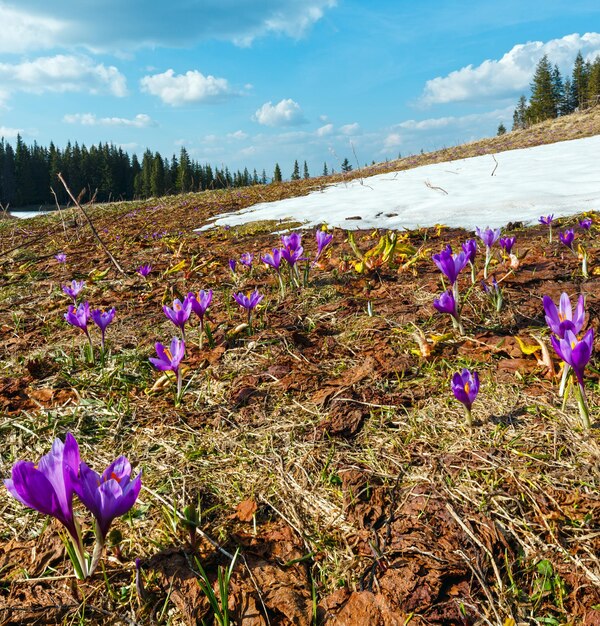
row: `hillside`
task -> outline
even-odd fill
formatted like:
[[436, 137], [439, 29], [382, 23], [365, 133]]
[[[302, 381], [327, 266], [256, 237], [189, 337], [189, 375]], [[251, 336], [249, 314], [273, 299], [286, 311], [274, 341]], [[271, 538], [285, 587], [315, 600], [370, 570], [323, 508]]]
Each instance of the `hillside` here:
[[[383, 232], [358, 230], [351, 241], [344, 230], [333, 229], [333, 241], [310, 271], [307, 286], [290, 287], [281, 295], [276, 274], [258, 258], [281, 244], [278, 231], [299, 226], [267, 220], [194, 232], [212, 217], [263, 202], [299, 196], [343, 178], [337, 177], [86, 208], [101, 239], [126, 273], [118, 272], [76, 208], [31, 220], [4, 220], [0, 226], [0, 347], [1, 475], [6, 478], [17, 459], [38, 460], [56, 438], [73, 433], [88, 464], [100, 472], [119, 454], [127, 455], [144, 485], [132, 513], [115, 521], [108, 549], [94, 578], [77, 584], [59, 538], [60, 524], [25, 508], [4, 490], [0, 491], [0, 624], [52, 623], [179, 624], [213, 623], [212, 612], [198, 582], [200, 563], [216, 586], [217, 572], [239, 548], [228, 594], [232, 623], [247, 626], [274, 624], [600, 624], [599, 373], [597, 347], [584, 375], [593, 428], [583, 429], [572, 393], [564, 404], [557, 394], [560, 361], [551, 347], [541, 296], [585, 295], [585, 329], [599, 330], [600, 294], [600, 217], [590, 212], [591, 230], [578, 227], [578, 215], [555, 220], [552, 244], [546, 226], [511, 224], [502, 234], [516, 236], [517, 267], [495, 247], [489, 273], [499, 281], [504, 301], [499, 310], [482, 288], [484, 251], [478, 251], [474, 286], [468, 267], [459, 275], [464, 333], [453, 332], [451, 320], [431, 306], [444, 288], [432, 256], [450, 243], [456, 252], [472, 232], [440, 226], [403, 232], [390, 259], [367, 253], [362, 273], [358, 257], [377, 245]], [[600, 134], [600, 108], [508, 135], [353, 172], [344, 179]], [[208, 320], [212, 335], [200, 343], [198, 319], [188, 322], [182, 403], [174, 402], [174, 383], [151, 366], [155, 342], [167, 343], [180, 332], [164, 315], [162, 306], [199, 289], [214, 289]], [[86, 281], [79, 300], [104, 310], [115, 306], [115, 320], [106, 330], [107, 354], [100, 360], [98, 328], [90, 330], [97, 360], [86, 359], [86, 336], [62, 319], [71, 301], [60, 288], [74, 279]], [[478, 371], [482, 383], [469, 428], [450, 388], [450, 377], [464, 368]], [[256, 289], [264, 295], [251, 329], [231, 294]], [[589, 278], [582, 277], [580, 259], [557, 238], [569, 226], [588, 256]], [[317, 248], [313, 228], [302, 233], [305, 255], [313, 262]], [[255, 255], [251, 271], [239, 263], [242, 253]], [[146, 280], [135, 271], [145, 262], [153, 266]]]

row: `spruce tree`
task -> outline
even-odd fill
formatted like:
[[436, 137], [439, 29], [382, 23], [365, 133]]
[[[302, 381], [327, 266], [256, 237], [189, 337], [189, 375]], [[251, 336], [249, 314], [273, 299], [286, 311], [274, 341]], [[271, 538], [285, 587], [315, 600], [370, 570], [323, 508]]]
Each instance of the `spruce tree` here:
[[306, 160], [304, 161], [303, 172], [303, 178], [305, 179], [309, 179], [310, 177], [310, 176]]
[[501, 122], [498, 127], [497, 130], [497, 135], [500, 136], [506, 134], [507, 131], [506, 128], [502, 122]]
[[176, 185], [177, 191], [180, 193], [185, 193], [190, 191], [192, 186], [192, 177], [191, 164], [188, 152], [185, 147], [181, 147], [179, 161], [177, 170]]
[[282, 182], [282, 175], [280, 167], [278, 163], [276, 163], [274, 170], [273, 180], [272, 181], [273, 183], [277, 183]]
[[559, 110], [561, 115], [567, 115], [574, 112], [577, 106], [574, 97], [570, 78], [566, 78], [564, 82], [563, 91], [563, 96], [562, 100], [559, 105]]
[[588, 83], [588, 100], [591, 106], [600, 104], [600, 54], [595, 59], [591, 66]]
[[266, 170], [264, 169], [263, 168], [261, 178], [260, 180], [261, 184], [266, 185], [267, 183], [267, 179]]
[[532, 92], [528, 109], [526, 114], [526, 118], [529, 123], [537, 123], [549, 119], [557, 117], [558, 111], [558, 103], [555, 99], [554, 92], [554, 87], [552, 77], [552, 69], [546, 54], [540, 60], [536, 68], [531, 87]]
[[552, 78], [553, 94], [555, 105], [556, 111], [556, 115], [561, 115], [561, 105], [564, 99], [564, 88], [563, 81], [558, 67], [555, 63], [552, 73]]
[[163, 159], [158, 152], [156, 152], [153, 159], [151, 177], [151, 195], [155, 197], [160, 197], [165, 195], [165, 172]]
[[352, 171], [352, 166], [349, 161], [348, 158], [345, 158], [341, 165], [341, 168], [342, 172], [346, 173]]
[[291, 180], [299, 180], [300, 178], [300, 174], [299, 165], [297, 160], [295, 160], [294, 165], [293, 171], [291, 176]]
[[329, 175], [327, 163], [325, 162], [324, 161], [323, 174], [321, 175], [326, 176], [328, 176]]
[[579, 51], [576, 57], [572, 74], [571, 87], [573, 101], [574, 101], [577, 108], [582, 109], [586, 106], [587, 99], [588, 83], [590, 70], [589, 65], [584, 62], [581, 52]]

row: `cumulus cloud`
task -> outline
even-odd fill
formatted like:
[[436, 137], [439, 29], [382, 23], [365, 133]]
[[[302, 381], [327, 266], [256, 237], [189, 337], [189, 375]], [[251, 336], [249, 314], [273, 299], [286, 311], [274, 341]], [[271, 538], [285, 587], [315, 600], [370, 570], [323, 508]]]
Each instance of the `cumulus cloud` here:
[[0, 138], [10, 139], [15, 138], [19, 135], [25, 134], [23, 129], [5, 127], [7, 126], [0, 126]]
[[291, 99], [285, 99], [274, 105], [270, 101], [262, 105], [256, 112], [252, 119], [262, 125], [274, 127], [291, 126], [303, 124], [306, 120], [298, 103]]
[[227, 136], [228, 138], [238, 140], [242, 140], [247, 138], [248, 136], [249, 135], [241, 130], [239, 130], [232, 133], [228, 133]]
[[569, 71], [579, 49], [585, 57], [591, 59], [600, 53], [600, 33], [588, 33], [581, 35], [576, 33], [544, 43], [539, 41], [516, 45], [499, 60], [487, 60], [477, 66], [469, 65], [453, 72], [444, 77], [437, 77], [427, 82], [420, 100], [425, 105], [440, 104], [463, 101], [493, 99], [513, 96], [527, 90], [536, 66], [543, 55], [547, 54], [552, 64], [557, 64], [562, 72]]
[[186, 104], [218, 102], [235, 95], [227, 80], [223, 78], [217, 78], [211, 75], [207, 76], [196, 70], [191, 70], [183, 74], [177, 75], [170, 69], [163, 73], [143, 77], [140, 82], [142, 91], [158, 97], [165, 103], [174, 106], [181, 106]]
[[322, 137], [329, 135], [333, 132], [334, 126], [330, 123], [318, 128], [316, 132], [317, 136]]
[[126, 80], [116, 67], [96, 63], [87, 56], [61, 55], [47, 57], [40, 57], [31, 61], [24, 61], [16, 64], [0, 63], [0, 82], [5, 93], [20, 91], [38, 94], [49, 92], [87, 92], [92, 94], [109, 93], [120, 98], [127, 94]]
[[73, 124], [78, 124], [90, 126], [125, 126], [141, 128], [156, 126], [156, 123], [146, 114], [138, 114], [132, 119], [116, 117], [107, 117], [99, 118], [94, 114], [89, 113], [83, 114], [68, 114], [63, 117], [63, 121]]
[[2, 24], [2, 37], [0, 37], [0, 53], [19, 53], [34, 49], [40, 50], [52, 47], [64, 37], [67, 26], [67, 21], [60, 21], [50, 16], [38, 15], [24, 11], [15, 6], [0, 4], [0, 24]]
[[301, 37], [312, 25], [323, 17], [325, 11], [336, 5], [336, 0], [242, 0], [172, 0], [169, 5], [143, 0], [90, 0], [78, 4], [74, 12], [72, 0], [54, 0], [51, 4], [45, 0], [4, 0], [0, 8], [0, 22], [3, 27], [3, 39], [0, 50], [9, 52], [41, 49], [64, 44], [82, 45], [92, 49], [136, 48], [155, 45], [179, 46], [215, 39], [231, 41], [240, 45], [250, 45], [254, 39], [272, 34], [281, 34], [296, 38]]
[[341, 134], [349, 136], [356, 135], [360, 133], [360, 128], [359, 124], [355, 122], [355, 123], [343, 125], [339, 129]]
[[476, 113], [459, 116], [448, 116], [418, 120], [411, 119], [403, 121], [389, 128], [379, 141], [379, 145], [383, 147], [379, 153], [389, 155], [391, 151], [396, 151], [401, 147], [403, 152], [416, 152], [421, 149], [432, 150], [481, 138], [486, 136], [495, 135], [498, 124], [502, 121], [506, 126], [510, 122], [514, 109], [514, 104], [509, 106], [480, 113]]

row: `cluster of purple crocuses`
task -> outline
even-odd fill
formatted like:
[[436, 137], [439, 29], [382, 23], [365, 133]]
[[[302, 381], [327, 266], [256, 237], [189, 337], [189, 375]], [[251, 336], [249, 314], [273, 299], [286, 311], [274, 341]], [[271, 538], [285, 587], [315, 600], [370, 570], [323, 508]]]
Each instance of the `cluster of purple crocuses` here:
[[[471, 281], [474, 285], [476, 278], [475, 260], [478, 250], [478, 245], [476, 239], [469, 239], [462, 244], [462, 250], [455, 254], [448, 244], [440, 253], [434, 254], [432, 258], [444, 277], [449, 281], [451, 289], [449, 289], [434, 300], [433, 305], [439, 312], [449, 314], [452, 318], [454, 327], [459, 333], [464, 334], [461, 316], [461, 309], [459, 296], [458, 277], [468, 263], [471, 268]], [[503, 258], [509, 257], [512, 263], [516, 258], [513, 253], [516, 237], [501, 237], [500, 229], [476, 228], [476, 234], [485, 247], [486, 253], [483, 270], [484, 281], [488, 276], [489, 266], [493, 257], [493, 247], [497, 241], [502, 249]], [[502, 306], [502, 295], [497, 281], [493, 277], [491, 290], [483, 283], [484, 289], [491, 297], [497, 310]]]
[[[59, 438], [55, 439], [50, 452], [42, 457], [37, 464], [29, 461], [20, 460], [13, 464], [11, 478], [3, 481], [12, 496], [28, 507], [55, 518], [65, 527], [68, 533], [65, 543], [78, 579], [84, 579], [92, 575], [99, 561], [109, 529], [114, 519], [125, 514], [133, 507], [141, 488], [141, 472], [133, 480], [131, 465], [125, 456], [120, 456], [100, 475], [81, 461], [78, 443], [72, 434], [67, 433], [64, 444]], [[95, 532], [95, 547], [91, 558], [86, 554], [80, 524], [73, 511], [73, 499], [75, 495], [93, 516]]]
[[558, 307], [549, 296], [544, 296], [543, 301], [546, 321], [552, 333], [551, 342], [556, 353], [564, 363], [559, 395], [563, 396], [570, 371], [574, 374], [576, 380], [574, 385], [582, 422], [585, 428], [590, 428], [589, 410], [586, 399], [584, 383], [584, 370], [592, 355], [594, 338], [594, 331], [591, 327], [581, 338], [578, 337], [583, 329], [585, 318], [585, 310], [584, 297], [580, 295], [574, 311], [567, 293], [562, 293]]
[[86, 336], [88, 340], [90, 348], [91, 357], [92, 361], [94, 357], [94, 349], [92, 339], [89, 330], [89, 324], [90, 318], [101, 331], [101, 355], [104, 356], [105, 352], [105, 337], [107, 327], [113, 322], [116, 312], [114, 307], [105, 311], [98, 309], [90, 310], [90, 306], [87, 301], [77, 304], [77, 297], [85, 287], [85, 282], [73, 280], [70, 285], [63, 285], [62, 289], [64, 293], [73, 299], [73, 304], [69, 305], [67, 313], [64, 314], [65, 321], [72, 326], [79, 328]]

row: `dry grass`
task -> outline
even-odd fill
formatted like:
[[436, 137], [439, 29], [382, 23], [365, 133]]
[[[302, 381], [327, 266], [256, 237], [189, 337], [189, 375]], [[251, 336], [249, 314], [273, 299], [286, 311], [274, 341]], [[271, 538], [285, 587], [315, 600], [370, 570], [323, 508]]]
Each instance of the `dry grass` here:
[[[150, 609], [137, 603], [131, 576], [134, 558], [149, 559], [170, 549], [192, 551], [182, 519], [186, 507], [201, 502], [201, 530], [231, 553], [248, 534], [267, 539], [275, 522], [291, 528], [320, 604], [339, 588], [385, 590], [392, 574], [411, 563], [421, 563], [424, 581], [433, 581], [438, 571], [470, 582], [457, 592], [472, 623], [535, 623], [576, 623], [597, 615], [593, 605], [600, 595], [598, 430], [581, 431], [572, 399], [563, 410], [541, 368], [527, 370], [517, 376], [501, 375], [499, 355], [486, 349], [485, 331], [515, 327], [522, 333], [540, 331], [541, 317], [528, 319], [533, 292], [539, 297], [546, 282], [568, 281], [567, 290], [587, 289], [592, 325], [597, 325], [597, 277], [585, 285], [566, 272], [558, 254], [548, 254], [552, 274], [528, 285], [506, 283], [508, 310], [497, 316], [481, 298], [474, 298], [468, 312], [468, 329], [479, 341], [444, 340], [425, 361], [414, 354], [413, 321], [428, 335], [446, 333], [449, 325], [432, 314], [430, 303], [438, 288], [435, 267], [425, 258], [409, 273], [361, 277], [337, 269], [349, 250], [339, 235], [326, 272], [317, 272], [313, 286], [280, 302], [272, 275], [238, 276], [237, 287], [249, 289], [257, 284], [268, 293], [268, 305], [252, 337], [229, 335], [242, 317], [229, 302], [234, 283], [226, 261], [246, 250], [265, 250], [275, 244], [274, 223], [194, 235], [189, 230], [212, 215], [263, 200], [306, 192], [309, 183], [301, 183], [94, 208], [93, 217], [113, 251], [130, 270], [149, 260], [157, 268], [149, 287], [135, 276], [89, 279], [90, 272], [109, 267], [82, 224], [64, 228], [57, 216], [1, 225], [0, 323], [4, 345], [0, 355], [0, 396], [2, 400], [0, 474], [7, 476], [16, 458], [36, 459], [47, 451], [52, 439], [70, 430], [78, 437], [84, 458], [98, 471], [123, 452], [143, 471], [144, 488], [134, 513], [117, 522], [123, 561], [108, 560], [110, 579], [126, 591], [116, 598], [101, 582], [94, 601], [115, 624], [126, 615], [140, 623], [185, 623], [185, 600], [178, 601], [158, 573], [149, 574], [146, 582], [160, 602]], [[214, 339], [224, 352], [198, 351], [192, 330], [184, 403], [175, 408], [169, 393], [148, 393], [156, 378], [147, 361], [155, 340], [165, 341], [173, 332], [159, 308], [176, 294], [208, 287], [215, 288]], [[61, 322], [66, 304], [58, 285], [73, 277], [88, 277], [86, 297], [103, 306], [117, 304], [118, 318], [108, 334], [112, 352], [104, 368], [82, 363], [83, 340]], [[582, 136], [600, 131], [600, 111], [594, 110], [517, 133], [380, 166], [379, 171]], [[12, 539], [40, 543], [51, 531], [42, 518], [0, 492], [0, 535], [5, 545]], [[479, 369], [483, 385], [475, 407], [476, 428], [467, 429], [457, 403], [448, 396], [448, 378], [453, 371], [467, 365]], [[26, 578], [33, 562], [24, 560], [7, 567], [2, 593], [11, 593], [11, 580]], [[258, 504], [254, 526], [233, 519], [237, 504], [250, 498]], [[334, 432], [330, 421], [357, 413], [361, 423], [352, 434]], [[532, 264], [546, 253], [544, 230], [520, 232], [537, 251]], [[41, 389], [69, 392], [59, 402], [40, 402], [32, 392]], [[598, 378], [594, 367], [588, 389], [594, 416], [598, 410]], [[545, 589], [539, 563], [550, 562], [552, 585]], [[27, 378], [33, 359], [45, 364], [49, 372]], [[70, 265], [61, 268], [52, 259], [58, 250], [66, 250]], [[441, 247], [451, 235], [430, 233], [430, 246]], [[62, 562], [40, 574], [51, 577], [69, 572]], [[63, 617], [69, 623], [86, 615], [80, 605]], [[420, 604], [412, 611], [427, 623], [433, 617]], [[168, 273], [179, 260], [186, 260], [185, 269]], [[9, 395], [8, 380], [16, 380], [17, 395]], [[49, 581], [49, 594], [65, 592]], [[317, 394], [331, 387], [331, 394], [323, 401]], [[360, 373], [364, 363], [372, 363], [372, 371]], [[373, 303], [373, 317], [367, 315], [367, 302]]]

